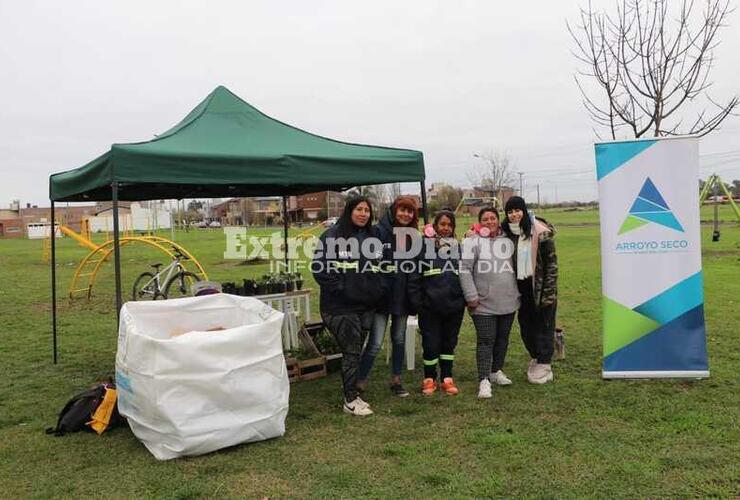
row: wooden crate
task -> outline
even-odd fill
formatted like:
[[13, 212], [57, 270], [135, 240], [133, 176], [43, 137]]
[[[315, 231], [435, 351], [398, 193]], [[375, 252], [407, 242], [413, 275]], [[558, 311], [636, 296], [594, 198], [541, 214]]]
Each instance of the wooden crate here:
[[286, 357], [286, 364], [290, 383], [311, 380], [327, 376], [326, 361], [323, 355], [315, 358], [304, 360], [298, 360], [293, 357]]
[[300, 368], [298, 362], [298, 360], [292, 357], [286, 357], [285, 359], [290, 383], [296, 382], [296, 381], [300, 380]]

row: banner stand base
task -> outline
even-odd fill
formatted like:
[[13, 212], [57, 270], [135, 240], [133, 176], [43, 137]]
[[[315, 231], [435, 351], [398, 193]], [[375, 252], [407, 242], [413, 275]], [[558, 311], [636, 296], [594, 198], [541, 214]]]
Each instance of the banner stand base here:
[[709, 377], [709, 371], [683, 371], [678, 370], [674, 371], [602, 371], [602, 379], [644, 379], [667, 378], [700, 379], [707, 378]]

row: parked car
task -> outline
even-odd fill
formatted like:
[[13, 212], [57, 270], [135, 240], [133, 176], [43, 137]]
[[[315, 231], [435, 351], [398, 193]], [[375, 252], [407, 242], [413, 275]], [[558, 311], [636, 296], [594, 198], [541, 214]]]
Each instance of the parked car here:
[[220, 222], [215, 220], [211, 222], [210, 221], [209, 227], [214, 228], [218, 228], [222, 227]]
[[337, 223], [339, 219], [338, 217], [331, 217], [326, 220], [327, 221], [322, 222], [322, 225], [325, 227], [329, 227]]

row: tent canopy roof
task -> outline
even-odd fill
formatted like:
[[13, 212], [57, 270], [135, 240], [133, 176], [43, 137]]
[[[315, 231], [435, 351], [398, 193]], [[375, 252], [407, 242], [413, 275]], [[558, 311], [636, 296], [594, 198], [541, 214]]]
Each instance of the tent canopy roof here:
[[50, 180], [50, 199], [56, 201], [111, 201], [111, 182], [119, 181], [119, 200], [169, 199], [269, 195], [291, 195], [326, 190], [341, 191], [353, 186], [397, 182], [418, 182], [425, 178], [422, 152], [412, 150], [346, 143], [312, 134], [269, 117], [239, 98], [223, 86], [219, 86], [179, 123], [153, 140], [138, 143], [114, 144], [109, 151], [80, 168], [51, 175]]

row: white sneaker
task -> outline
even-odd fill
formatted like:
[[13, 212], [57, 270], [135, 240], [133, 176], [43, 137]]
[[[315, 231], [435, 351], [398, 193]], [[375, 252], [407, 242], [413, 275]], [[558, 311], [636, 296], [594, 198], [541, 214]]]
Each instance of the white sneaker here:
[[492, 394], [491, 383], [488, 379], [484, 379], [480, 381], [479, 387], [478, 398], [485, 399], [492, 398]]
[[343, 412], [357, 416], [367, 416], [373, 414], [373, 412], [370, 408], [368, 403], [364, 402], [361, 398], [357, 397], [356, 399], [351, 402], [344, 402], [343, 408]]
[[491, 383], [502, 386], [511, 385], [512, 381], [500, 370], [495, 372], [491, 372], [489, 379], [490, 379]]
[[535, 384], [544, 384], [553, 380], [554, 376], [553, 375], [552, 369], [550, 364], [542, 364], [536, 363], [533, 367], [528, 374], [528, 382]]

